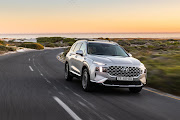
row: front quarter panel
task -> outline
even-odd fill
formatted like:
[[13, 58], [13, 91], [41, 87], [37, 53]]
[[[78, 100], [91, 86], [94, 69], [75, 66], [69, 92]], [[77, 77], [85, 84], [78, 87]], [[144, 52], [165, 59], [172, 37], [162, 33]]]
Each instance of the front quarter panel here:
[[[83, 64], [83, 66], [86, 66], [88, 68], [90, 76], [91, 78], [91, 73], [94, 71], [90, 69], [92, 64], [93, 60], [92, 60], [87, 57], [85, 57]], [[81, 70], [81, 75], [82, 73], [82, 68]]]

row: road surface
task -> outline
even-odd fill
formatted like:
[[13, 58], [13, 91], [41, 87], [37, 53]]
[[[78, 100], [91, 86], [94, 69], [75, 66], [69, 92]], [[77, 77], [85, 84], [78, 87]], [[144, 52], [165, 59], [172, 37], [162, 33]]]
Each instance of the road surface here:
[[154, 93], [143, 89], [140, 94], [133, 94], [128, 91], [128, 89], [108, 88], [100, 87], [95, 91], [91, 93], [84, 92], [81, 87], [81, 80], [75, 79], [71, 82], [65, 81], [64, 76], [64, 63], [58, 61], [56, 57], [64, 49], [49, 49], [51, 50], [35, 51], [13, 54], [2, 56], [0, 56], [0, 120], [74, 120], [72, 119], [81, 120], [149, 120], [180, 120], [180, 100]]

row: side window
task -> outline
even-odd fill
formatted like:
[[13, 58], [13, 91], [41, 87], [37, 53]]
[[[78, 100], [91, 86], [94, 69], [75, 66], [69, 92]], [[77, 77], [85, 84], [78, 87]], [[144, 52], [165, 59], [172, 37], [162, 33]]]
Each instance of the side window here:
[[84, 55], [86, 54], [86, 43], [83, 43], [81, 46], [80, 50], [82, 50]]
[[71, 46], [71, 51], [74, 51], [74, 49], [77, 44], [75, 44], [77, 43], [73, 44], [72, 48]]
[[77, 43], [77, 44], [73, 51], [75, 52], [80, 49], [82, 43]]

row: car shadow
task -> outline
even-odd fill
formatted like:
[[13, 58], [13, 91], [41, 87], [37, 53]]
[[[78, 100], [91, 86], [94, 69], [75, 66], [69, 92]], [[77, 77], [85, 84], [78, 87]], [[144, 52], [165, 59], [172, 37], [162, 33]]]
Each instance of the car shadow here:
[[[141, 95], [141, 91], [140, 93], [131, 93], [128, 88], [111, 87], [110, 87], [96, 84], [94, 90], [90, 92], [86, 92], [86, 94], [90, 94], [99, 95], [103, 94], [102, 95], [114, 96], [118, 95], [116, 96], [137, 96]], [[73, 78], [73, 80], [68, 82], [68, 86], [70, 86], [79, 90], [83, 91], [81, 84], [81, 80], [77, 79], [78, 78]]]

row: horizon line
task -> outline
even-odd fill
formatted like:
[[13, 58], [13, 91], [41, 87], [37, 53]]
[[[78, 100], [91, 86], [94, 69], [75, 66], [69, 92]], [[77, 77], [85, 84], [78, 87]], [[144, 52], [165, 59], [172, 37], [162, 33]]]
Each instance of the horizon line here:
[[26, 34], [27, 35], [28, 34], [30, 35], [35, 34], [33, 35], [40, 34], [169, 34], [176, 33], [180, 33], [180, 32], [71, 32], [69, 33], [0, 33], [0, 35], [13, 35], [20, 34], [18, 35]]

